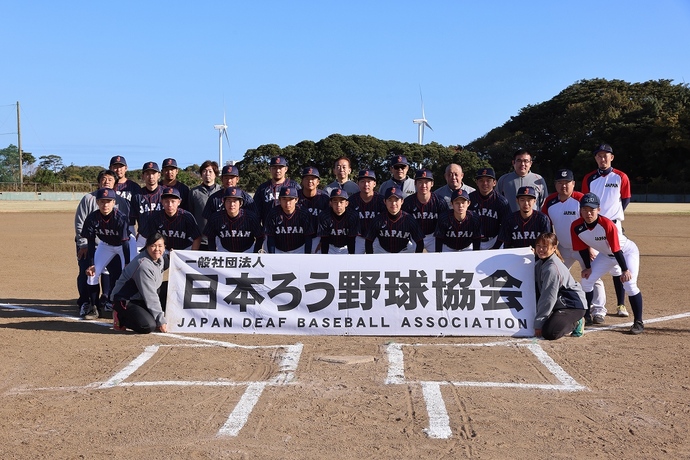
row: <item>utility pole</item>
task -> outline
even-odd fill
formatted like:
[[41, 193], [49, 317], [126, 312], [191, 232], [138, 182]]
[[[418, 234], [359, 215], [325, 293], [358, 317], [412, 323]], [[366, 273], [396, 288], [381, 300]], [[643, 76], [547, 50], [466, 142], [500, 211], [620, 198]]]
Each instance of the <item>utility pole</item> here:
[[23, 191], [23, 183], [22, 150], [21, 140], [20, 119], [20, 104], [17, 100], [17, 128], [18, 142], [19, 164], [20, 186], [20, 191], [24, 192]]

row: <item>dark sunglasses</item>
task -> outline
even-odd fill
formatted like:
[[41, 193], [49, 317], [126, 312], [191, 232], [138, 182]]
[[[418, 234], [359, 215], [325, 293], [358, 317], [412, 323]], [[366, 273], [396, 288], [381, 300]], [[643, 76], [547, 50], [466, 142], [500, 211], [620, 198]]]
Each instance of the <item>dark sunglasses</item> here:
[[407, 167], [406, 165], [398, 164], [399, 165], [394, 165], [393, 168], [397, 170], [401, 170], [406, 168]]

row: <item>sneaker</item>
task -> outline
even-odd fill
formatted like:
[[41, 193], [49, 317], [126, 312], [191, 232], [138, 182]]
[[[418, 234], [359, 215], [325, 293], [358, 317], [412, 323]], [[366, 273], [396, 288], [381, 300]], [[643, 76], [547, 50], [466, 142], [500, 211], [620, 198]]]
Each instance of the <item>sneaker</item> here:
[[629, 331], [630, 334], [636, 335], [640, 334], [645, 331], [644, 330], [644, 326], [642, 321], [635, 321]]
[[99, 317], [98, 310], [96, 306], [90, 306], [89, 304], [87, 313], [82, 317], [87, 320], [91, 320], [98, 319]]
[[626, 305], [619, 305], [617, 308], [617, 316], [620, 317], [628, 317], [629, 315], [629, 314], [625, 306]]
[[79, 316], [81, 317], [85, 317], [91, 309], [91, 306], [89, 302], [85, 302], [81, 304], [79, 312]]
[[127, 327], [121, 326], [117, 312], [118, 311], [113, 311], [113, 330], [118, 331], [125, 331]]
[[577, 322], [575, 327], [571, 333], [571, 336], [576, 337], [581, 337], [584, 333], [584, 329], [585, 323], [584, 318], [582, 318]]
[[603, 315], [593, 315], [592, 320], [594, 325], [595, 324], [603, 324], [605, 321], [605, 319]]
[[113, 303], [109, 300], [105, 300], [103, 303], [103, 311], [106, 312], [112, 312], [113, 310]]
[[588, 312], [587, 312], [584, 317], [584, 322], [585, 326], [591, 326], [593, 323], [592, 317], [590, 313]]

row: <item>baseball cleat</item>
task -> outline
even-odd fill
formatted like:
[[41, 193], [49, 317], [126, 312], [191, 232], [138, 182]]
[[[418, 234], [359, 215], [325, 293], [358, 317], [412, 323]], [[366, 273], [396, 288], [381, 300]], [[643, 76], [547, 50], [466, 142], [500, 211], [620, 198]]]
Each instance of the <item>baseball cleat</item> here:
[[617, 316], [620, 317], [628, 317], [629, 315], [629, 314], [625, 306], [626, 305], [619, 305], [617, 308]]
[[103, 311], [106, 312], [112, 312], [113, 310], [113, 303], [108, 300], [106, 300], [103, 304]]
[[630, 334], [636, 335], [640, 334], [645, 331], [644, 330], [644, 326], [642, 321], [635, 321], [630, 330], [629, 331]]
[[91, 320], [98, 319], [99, 317], [98, 311], [96, 306], [89, 306], [88, 309], [87, 313], [82, 317], [87, 320]]
[[87, 315], [91, 308], [91, 306], [89, 302], [84, 302], [80, 307], [79, 315], [80, 317], [84, 317]]
[[592, 320], [594, 325], [595, 324], [603, 324], [605, 321], [605, 319], [603, 315], [593, 315]]

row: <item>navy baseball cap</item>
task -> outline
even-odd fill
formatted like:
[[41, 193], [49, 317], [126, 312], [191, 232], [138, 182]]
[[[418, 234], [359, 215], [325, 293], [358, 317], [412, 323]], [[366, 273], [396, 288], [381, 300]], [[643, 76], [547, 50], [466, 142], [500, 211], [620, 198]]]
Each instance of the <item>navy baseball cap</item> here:
[[285, 197], [289, 198], [293, 198], [297, 199], [298, 197], [297, 189], [295, 187], [291, 186], [284, 186], [286, 187], [282, 187], [279, 194], [279, 198]]
[[584, 207], [599, 208], [600, 206], [600, 202], [598, 196], [595, 194], [590, 192], [584, 195], [583, 196], [580, 201], [580, 207]]
[[222, 169], [221, 177], [226, 175], [231, 176], [239, 176], [240, 175], [237, 166], [233, 165], [225, 165]]
[[286, 159], [282, 156], [275, 156], [277, 157], [272, 157], [270, 160], [270, 166], [283, 166], [287, 167], [288, 163]]
[[170, 167], [179, 169], [177, 163], [175, 159], [171, 158], [167, 158], [163, 160], [163, 168]]
[[525, 187], [520, 187], [517, 192], [516, 197], [524, 196], [528, 196], [536, 199], [537, 196], [535, 188], [532, 186], [523, 186]]
[[384, 199], [387, 199], [386, 200], [392, 196], [395, 196], [403, 200], [403, 196], [402, 191], [399, 187], [395, 186], [387, 189], [386, 190], [384, 194]]
[[330, 199], [340, 198], [344, 199], [348, 199], [349, 195], [348, 195], [347, 191], [344, 190], [339, 188], [334, 188], [336, 189], [331, 190], [330, 197]]
[[574, 181], [574, 175], [572, 171], [567, 169], [562, 169], [557, 171], [555, 177], [555, 181]]
[[479, 170], [478, 170], [475, 176], [475, 178], [488, 177], [495, 179], [496, 179], [496, 176], [493, 168], [484, 168]]
[[593, 155], [595, 155], [599, 152], [602, 151], [607, 152], [613, 154], [613, 150], [611, 146], [608, 144], [600, 144], [597, 148], [593, 150]]
[[224, 190], [223, 197], [223, 201], [227, 198], [236, 198], [242, 201], [243, 203], [244, 199], [243, 194], [241, 189], [237, 187], [228, 187]]
[[181, 199], [180, 193], [179, 192], [176, 188], [170, 187], [164, 187], [162, 191], [161, 198], [171, 197], [174, 198]]
[[96, 198], [97, 200], [104, 199], [115, 200], [116, 194], [116, 193], [113, 189], [105, 188], [101, 188], [97, 190], [96, 194]]
[[358, 176], [358, 180], [365, 179], [369, 179], [376, 180], [376, 175], [374, 171], [370, 169], [364, 169], [359, 171]]
[[399, 155], [391, 157], [390, 162], [390, 166], [401, 165], [409, 166], [408, 160], [407, 160], [406, 156], [402, 155]]
[[119, 164], [126, 166], [127, 166], [127, 163], [125, 157], [121, 156], [113, 156], [110, 161], [110, 165]]
[[303, 168], [301, 176], [303, 177], [308, 176], [314, 176], [320, 179], [320, 175], [318, 169], [310, 166], [308, 167]]
[[465, 190], [461, 189], [457, 189], [452, 192], [451, 197], [451, 202], [452, 202], [459, 198], [462, 198], [468, 201], [470, 201], [469, 195]]
[[433, 172], [427, 169], [422, 169], [415, 172], [415, 180], [424, 179], [434, 180], [433, 179]]
[[155, 162], [148, 162], [144, 164], [142, 168], [142, 172], [144, 172], [148, 170], [152, 170], [156, 172], [160, 172], [160, 169], [157, 163]]

